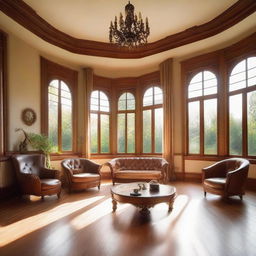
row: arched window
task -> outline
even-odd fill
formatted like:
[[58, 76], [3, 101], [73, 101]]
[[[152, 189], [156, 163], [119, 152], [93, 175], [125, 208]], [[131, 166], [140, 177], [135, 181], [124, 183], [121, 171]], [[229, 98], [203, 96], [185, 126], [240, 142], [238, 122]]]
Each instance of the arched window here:
[[61, 80], [56, 79], [51, 81], [48, 87], [48, 135], [50, 140], [53, 144], [55, 149], [53, 150], [56, 152], [71, 151], [73, 150], [72, 145], [73, 130], [72, 127], [72, 96], [70, 90], [68, 86], [65, 82]]
[[94, 90], [91, 95], [90, 113], [90, 123], [91, 131], [90, 129], [91, 139], [91, 153], [110, 153], [110, 145], [109, 141], [110, 133], [110, 112], [109, 101], [107, 95], [103, 92], [98, 90]]
[[163, 96], [162, 89], [158, 87], [154, 86], [146, 90], [143, 97], [143, 153], [162, 153], [162, 149], [163, 143], [162, 144], [163, 132], [163, 106], [162, 108], [163, 100]]
[[213, 155], [217, 154], [217, 111], [218, 104], [217, 101], [217, 93], [218, 89], [217, 84], [217, 79], [214, 73], [207, 71], [202, 71], [193, 76], [188, 86], [188, 105], [187, 103], [188, 112], [188, 154], [202, 154]]
[[120, 153], [135, 153], [135, 99], [133, 94], [128, 92], [124, 92], [119, 98], [118, 103], [118, 114], [117, 123], [118, 121], [117, 130], [117, 137], [118, 141], [117, 146], [117, 152]]
[[256, 57], [250, 57], [243, 60], [236, 65], [232, 70], [230, 74], [229, 81], [229, 155], [248, 156], [256, 156]]

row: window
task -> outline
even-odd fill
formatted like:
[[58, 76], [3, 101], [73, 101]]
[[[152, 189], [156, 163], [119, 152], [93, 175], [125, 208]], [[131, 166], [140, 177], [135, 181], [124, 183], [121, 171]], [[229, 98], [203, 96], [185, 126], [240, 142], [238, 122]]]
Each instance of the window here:
[[54, 147], [54, 152], [72, 151], [72, 139], [73, 135], [72, 118], [72, 96], [70, 90], [68, 86], [65, 82], [61, 80], [55, 79], [50, 82], [48, 89], [48, 136]]
[[119, 98], [118, 102], [117, 131], [117, 152], [120, 153], [135, 153], [135, 99], [133, 94], [128, 92], [124, 92]]
[[90, 125], [91, 131], [90, 129], [91, 137], [91, 153], [110, 153], [110, 144], [109, 140], [110, 134], [110, 112], [109, 101], [107, 95], [103, 92], [98, 90], [94, 90], [91, 95], [90, 112]]
[[245, 59], [240, 62], [233, 68], [229, 77], [229, 155], [246, 156], [256, 156], [256, 57], [250, 57]]
[[154, 86], [146, 90], [143, 97], [143, 153], [162, 153], [162, 149], [163, 145], [162, 141], [163, 135], [163, 110], [162, 106], [163, 102], [163, 96], [162, 89], [158, 87]]
[[217, 114], [218, 103], [217, 98], [217, 80], [216, 75], [209, 71], [202, 71], [193, 76], [189, 84], [188, 89], [188, 100], [187, 104], [188, 112], [188, 132], [187, 130], [188, 138], [188, 154], [213, 155], [217, 155], [217, 119], [218, 121]]

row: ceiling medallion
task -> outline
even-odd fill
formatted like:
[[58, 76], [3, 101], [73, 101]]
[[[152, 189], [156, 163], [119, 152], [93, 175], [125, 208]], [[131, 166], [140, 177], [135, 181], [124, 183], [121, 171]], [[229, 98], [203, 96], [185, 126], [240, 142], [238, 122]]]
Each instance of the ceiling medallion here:
[[148, 22], [148, 18], [146, 18], [145, 23], [145, 25], [142, 19], [141, 13], [139, 13], [138, 17], [134, 12], [134, 6], [129, 2], [125, 7], [125, 20], [123, 17], [122, 13], [120, 13], [119, 24], [119, 29], [118, 27], [117, 20], [117, 16], [115, 16], [115, 21], [110, 23], [109, 39], [111, 44], [112, 43], [116, 44], [119, 46], [126, 47], [130, 48], [139, 46], [147, 43], [147, 39], [150, 33], [150, 30]]

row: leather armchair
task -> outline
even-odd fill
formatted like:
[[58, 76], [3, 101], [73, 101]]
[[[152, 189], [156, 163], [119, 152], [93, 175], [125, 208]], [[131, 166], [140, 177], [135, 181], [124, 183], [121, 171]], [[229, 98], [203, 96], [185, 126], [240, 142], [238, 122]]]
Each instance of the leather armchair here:
[[12, 158], [13, 165], [14, 165], [17, 178], [22, 194], [41, 196], [43, 200], [45, 195], [50, 195], [57, 194], [58, 198], [60, 197], [61, 189], [61, 183], [59, 179], [60, 172], [57, 170], [52, 170], [45, 167], [45, 156], [42, 154], [20, 154], [18, 155], [13, 155]]
[[80, 190], [98, 186], [98, 189], [100, 189], [101, 180], [101, 176], [100, 171], [101, 165], [98, 164], [88, 159], [79, 158], [76, 158], [72, 159], [66, 159], [61, 162], [62, 166], [64, 170], [65, 175], [67, 179], [70, 193], [73, 190]]
[[242, 201], [242, 197], [245, 193], [245, 186], [248, 175], [249, 165], [249, 161], [245, 159], [239, 158], [230, 158], [232, 159], [227, 159], [216, 163], [208, 167], [202, 169], [203, 175], [203, 187], [205, 197], [207, 192], [215, 194], [220, 195], [226, 198], [230, 196], [238, 195]]

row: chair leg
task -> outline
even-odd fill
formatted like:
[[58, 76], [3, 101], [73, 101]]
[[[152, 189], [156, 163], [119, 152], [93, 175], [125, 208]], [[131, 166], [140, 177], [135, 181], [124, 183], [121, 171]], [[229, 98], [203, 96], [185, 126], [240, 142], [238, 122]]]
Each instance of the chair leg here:
[[41, 198], [41, 200], [44, 200], [44, 195], [42, 195]]
[[100, 190], [100, 186], [101, 184], [98, 185], [98, 190]]
[[239, 195], [241, 201], [242, 199], [243, 201], [243, 195]]
[[57, 194], [58, 199], [60, 199], [61, 191]]
[[204, 197], [206, 197], [206, 191], [204, 191]]

